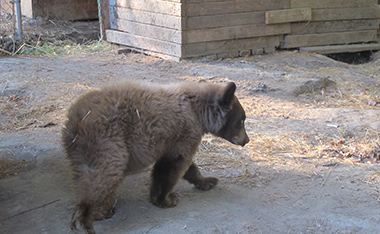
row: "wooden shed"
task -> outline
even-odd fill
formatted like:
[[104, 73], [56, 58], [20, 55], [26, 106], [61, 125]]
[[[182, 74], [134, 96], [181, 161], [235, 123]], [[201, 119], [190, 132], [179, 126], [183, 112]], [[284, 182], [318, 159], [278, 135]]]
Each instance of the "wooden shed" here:
[[[28, 17], [33, 18], [39, 17], [51, 19], [66, 20], [92, 20], [98, 18], [98, 5], [97, 0], [69, 0], [71, 1], [63, 0], [21, 0], [21, 8], [22, 14]], [[0, 1], [10, 1], [8, 0], [0, 0]]]
[[321, 53], [354, 52], [368, 50], [380, 50], [379, 37], [380, 15], [380, 0], [101, 0], [101, 19], [105, 40], [164, 57], [179, 59], [204, 56], [225, 57], [232, 57], [273, 52], [277, 49], [291, 49], [296, 48], [302, 51], [311, 51]]

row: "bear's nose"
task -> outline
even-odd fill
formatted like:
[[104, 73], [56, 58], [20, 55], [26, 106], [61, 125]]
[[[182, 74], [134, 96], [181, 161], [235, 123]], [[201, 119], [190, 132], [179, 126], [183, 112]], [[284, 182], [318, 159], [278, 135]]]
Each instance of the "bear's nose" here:
[[246, 137], [240, 145], [243, 147], [250, 141], [248, 137]]

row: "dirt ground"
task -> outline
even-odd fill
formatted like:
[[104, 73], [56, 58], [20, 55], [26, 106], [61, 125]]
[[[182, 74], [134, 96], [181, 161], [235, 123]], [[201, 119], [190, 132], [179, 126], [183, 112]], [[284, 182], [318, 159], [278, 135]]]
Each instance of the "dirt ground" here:
[[149, 171], [127, 177], [119, 191], [114, 218], [94, 223], [97, 233], [346, 233], [380, 233], [380, 144], [380, 53], [375, 53], [367, 64], [351, 65], [336, 61], [324, 56], [285, 51], [267, 55], [221, 60], [200, 59], [180, 62], [167, 61], [139, 54], [118, 55], [115, 51], [101, 53], [62, 57], [0, 56], [0, 233], [70, 233], [69, 224], [75, 200], [71, 186], [70, 170], [66, 162], [60, 140], [60, 132], [70, 105], [82, 94], [110, 83], [126, 80], [160, 83], [207, 80], [216, 83], [237, 82], [238, 95], [247, 113], [247, 130], [251, 140], [244, 148], [232, 145], [226, 141], [207, 135], [200, 146], [196, 161], [204, 174], [219, 177], [221, 182], [215, 189], [205, 192], [197, 190], [182, 180], [175, 190], [181, 195], [179, 205], [175, 208], [161, 209], [148, 203]]

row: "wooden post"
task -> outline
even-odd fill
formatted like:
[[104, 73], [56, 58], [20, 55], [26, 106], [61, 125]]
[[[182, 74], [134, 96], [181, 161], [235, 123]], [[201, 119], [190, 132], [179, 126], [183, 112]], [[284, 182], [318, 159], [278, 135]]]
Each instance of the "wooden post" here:
[[99, 13], [100, 31], [101, 36], [101, 40], [106, 40], [105, 35], [106, 35], [105, 32], [106, 29], [110, 29], [110, 25], [109, 8], [109, 0], [98, 0]]

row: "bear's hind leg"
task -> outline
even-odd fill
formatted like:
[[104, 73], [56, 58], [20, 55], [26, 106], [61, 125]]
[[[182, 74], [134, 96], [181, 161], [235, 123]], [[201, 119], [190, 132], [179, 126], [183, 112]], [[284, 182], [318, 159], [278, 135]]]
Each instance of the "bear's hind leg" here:
[[94, 220], [99, 220], [112, 218], [112, 217], [115, 213], [116, 198], [115, 200], [116, 194], [115, 195], [116, 189], [114, 189], [108, 194], [107, 194], [103, 201], [99, 201], [95, 207], [93, 212]]
[[115, 203], [116, 191], [119, 184], [122, 180], [122, 177], [114, 178], [105, 177], [101, 180], [94, 180], [93, 183], [100, 183], [96, 184], [89, 185], [89, 183], [83, 183], [83, 181], [79, 181], [78, 186], [78, 192], [81, 199], [79, 203], [76, 206], [72, 218], [72, 222], [71, 226], [72, 230], [76, 230], [76, 223], [79, 222], [84, 229], [90, 234], [95, 232], [93, 226], [93, 221], [111, 218], [115, 212], [114, 207]]
[[194, 184], [195, 187], [201, 190], [205, 190], [203, 191], [209, 190], [216, 186], [218, 182], [218, 179], [213, 177], [203, 177], [200, 172], [197, 165], [194, 163], [193, 162], [186, 172], [183, 178], [189, 182], [189, 183]]
[[162, 208], [175, 207], [178, 203], [178, 195], [171, 191], [174, 187], [183, 176], [189, 165], [188, 160], [184, 160], [186, 159], [180, 155], [175, 158], [163, 158], [156, 162], [153, 169], [152, 174], [152, 182], [150, 192], [150, 201], [155, 205]]
[[78, 165], [74, 165], [74, 172], [77, 183], [76, 188], [79, 201], [74, 211], [72, 218], [72, 229], [76, 230], [76, 223], [80, 223], [88, 233], [95, 233], [93, 227], [93, 221], [111, 218], [114, 213], [114, 208], [117, 189], [124, 177], [124, 171], [126, 167], [126, 160], [118, 154], [112, 154], [120, 157], [112, 157], [106, 153], [98, 154], [96, 167], [91, 167], [82, 164]]

